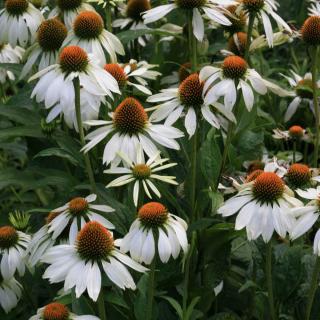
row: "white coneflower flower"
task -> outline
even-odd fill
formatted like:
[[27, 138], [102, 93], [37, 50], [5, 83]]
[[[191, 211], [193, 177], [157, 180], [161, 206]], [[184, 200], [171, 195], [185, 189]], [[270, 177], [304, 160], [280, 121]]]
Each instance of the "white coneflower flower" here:
[[149, 118], [153, 121], [160, 121], [166, 118], [165, 125], [171, 125], [177, 121], [184, 112], [185, 118], [184, 124], [190, 138], [194, 134], [197, 126], [198, 117], [202, 114], [203, 118], [213, 126], [220, 129], [220, 122], [217, 116], [213, 112], [214, 109], [231, 121], [236, 122], [236, 120], [232, 112], [216, 101], [211, 106], [205, 102], [202, 95], [204, 84], [199, 78], [199, 74], [195, 73], [190, 75], [184, 80], [182, 82], [178, 88], [161, 89], [161, 93], [153, 95], [146, 100], [149, 102], [157, 102], [155, 103], [164, 102], [156, 106], [156, 112], [155, 110]]
[[140, 188], [143, 188], [147, 196], [152, 200], [150, 190], [160, 198], [161, 194], [154, 183], [156, 180], [175, 185], [178, 185], [174, 176], [162, 176], [157, 173], [163, 170], [174, 166], [178, 163], [166, 163], [169, 159], [160, 157], [160, 150], [146, 162], [141, 145], [138, 146], [138, 147], [136, 160], [132, 161], [125, 155], [121, 153], [118, 154], [126, 165], [126, 167], [113, 167], [103, 172], [110, 174], [125, 174], [120, 177], [110, 182], [106, 187], [117, 187], [125, 185], [125, 184], [134, 183], [133, 192], [133, 198], [135, 206], [137, 206], [139, 197]]
[[309, 15], [312, 16], [320, 16], [320, 2], [317, 0], [310, 0], [311, 4], [309, 8], [308, 7]]
[[288, 24], [276, 13], [277, 9], [279, 5], [275, 0], [242, 0], [241, 4], [239, 5], [237, 10], [243, 10], [249, 14], [255, 14], [262, 22], [265, 32], [268, 44], [271, 48], [273, 45], [273, 32], [272, 27], [269, 16], [271, 16], [275, 21], [280, 29], [284, 28], [287, 32], [292, 33], [292, 31]]
[[3, 309], [6, 313], [9, 313], [12, 309], [16, 307], [21, 297], [22, 293], [22, 287], [19, 282], [15, 280], [16, 279], [12, 277], [9, 279], [3, 279], [0, 272], [0, 304]]
[[[120, 18], [113, 21], [112, 26], [118, 28], [123, 29], [128, 27], [131, 30], [148, 29], [144, 22], [141, 14], [151, 9], [151, 5], [149, 0], [129, 0], [126, 5], [125, 3], [119, 5], [120, 13], [123, 18]], [[138, 41], [141, 46], [146, 46], [146, 40], [150, 38], [150, 35], [148, 35], [143, 37], [142, 36], [138, 37]]]
[[64, 304], [57, 302], [53, 302], [37, 310], [37, 314], [29, 318], [29, 320], [99, 320], [99, 318], [91, 315], [83, 315], [79, 316], [71, 312], [70, 311]]
[[115, 248], [113, 236], [103, 225], [95, 221], [91, 221], [84, 225], [77, 237], [77, 241], [71, 245], [58, 245], [48, 250], [46, 254], [42, 257], [41, 261], [50, 264], [42, 277], [48, 278], [51, 283], [56, 283], [64, 281], [64, 290], [66, 291], [74, 287], [77, 299], [81, 296], [86, 289], [89, 296], [93, 301], [96, 301], [101, 290], [102, 274], [106, 274], [109, 279], [119, 287], [123, 289], [129, 288], [134, 290], [136, 286], [132, 277], [128, 271], [125, 265], [139, 272], [145, 272], [148, 270]]
[[293, 192], [288, 188], [277, 174], [272, 172], [263, 172], [256, 177], [253, 181], [249, 183], [235, 196], [229, 199], [218, 209], [218, 213], [225, 217], [238, 213], [235, 224], [235, 229], [240, 230], [246, 228], [248, 240], [256, 240], [261, 234], [264, 241], [268, 242], [272, 237], [274, 230], [282, 237], [285, 237], [287, 232], [291, 231], [292, 227], [294, 226], [295, 220], [294, 216], [290, 213], [290, 208], [301, 206], [301, 202], [295, 198]]
[[33, 43], [35, 39], [36, 32], [40, 24], [43, 20], [43, 17], [40, 11], [34, 7], [31, 3], [26, 0], [6, 0], [4, 9], [0, 10], [0, 43], [10, 43], [14, 47], [17, 45], [24, 47]]
[[63, 114], [66, 122], [68, 126], [77, 128], [73, 79], [79, 77], [81, 89], [80, 90], [81, 114], [83, 120], [97, 119], [101, 102], [105, 100], [105, 95], [112, 97], [112, 92], [120, 93], [118, 85], [115, 79], [106, 71], [95, 63], [93, 57], [89, 57], [83, 49], [77, 46], [70, 46], [63, 49], [60, 54], [59, 63], [47, 67], [30, 78], [29, 81], [40, 78], [32, 93], [31, 98], [36, 97], [37, 102], [44, 102], [46, 108], [52, 108], [47, 117], [47, 123], [56, 118], [59, 114]]
[[67, 35], [67, 30], [63, 23], [56, 18], [52, 18], [54, 19], [49, 19], [41, 23], [37, 32], [37, 40], [35, 44], [27, 51], [28, 55], [27, 60], [22, 70], [20, 77], [21, 78], [25, 77], [31, 70], [36, 63], [39, 62], [38, 71], [39, 71], [53, 64], [57, 63], [59, 52], [63, 42]]
[[[134, 87], [145, 94], [150, 95], [153, 93], [147, 88], [148, 84], [146, 80], [155, 80], [161, 73], [150, 69], [153, 69], [159, 65], [149, 64], [145, 61], [138, 62], [132, 59], [126, 64], [122, 64], [112, 63], [104, 65], [104, 69], [110, 73], [117, 81], [120, 89], [121, 89], [128, 85]], [[134, 79], [137, 83], [132, 82]]]
[[28, 245], [30, 240], [30, 236], [20, 231], [17, 231], [14, 227], [8, 226], [0, 227], [0, 250], [1, 264], [0, 268], [1, 274], [4, 279], [9, 279], [13, 277], [16, 271], [18, 271], [19, 276], [23, 276], [25, 271], [26, 253], [26, 249]]
[[166, 15], [173, 10], [178, 8], [185, 10], [192, 11], [192, 17], [193, 33], [196, 38], [200, 41], [202, 41], [204, 36], [204, 24], [202, 16], [203, 12], [207, 18], [214, 21], [219, 24], [224, 25], [231, 25], [230, 21], [225, 15], [227, 11], [224, 6], [237, 4], [237, 1], [227, 0], [192, 0], [194, 1], [186, 0], [176, 0], [172, 2], [174, 3], [159, 6], [146, 11], [143, 15], [144, 22], [147, 24], [158, 20], [162, 18]]
[[121, 159], [117, 154], [118, 151], [128, 155], [131, 161], [135, 161], [139, 143], [147, 155], [151, 157], [158, 151], [156, 143], [171, 149], [181, 149], [175, 139], [183, 137], [183, 133], [179, 130], [169, 125], [157, 125], [152, 123], [148, 118], [146, 111], [137, 99], [130, 97], [125, 99], [120, 103], [112, 114], [109, 114], [110, 120], [94, 120], [85, 122], [87, 125], [96, 126], [103, 126], [86, 135], [86, 139], [91, 141], [81, 150], [87, 152], [109, 135], [112, 134], [112, 136], [105, 146], [103, 156], [103, 163], [108, 164], [113, 161], [115, 166], [120, 163]]
[[[215, 103], [222, 95], [224, 98], [224, 102], [225, 106], [233, 107], [236, 102], [237, 96], [237, 90], [241, 89], [245, 104], [248, 110], [251, 111], [254, 103], [254, 96], [252, 88], [257, 92], [262, 95], [266, 94], [268, 89], [273, 92], [274, 92], [280, 96], [287, 96], [289, 93], [276, 85], [264, 79], [253, 69], [248, 68], [248, 64], [242, 57], [236, 56], [230, 56], [225, 58], [221, 68], [211, 66], [207, 66], [201, 69], [199, 77], [201, 81], [205, 81], [203, 92], [205, 96], [204, 100], [206, 104], [210, 104]], [[247, 83], [250, 82], [251, 86]]]
[[304, 189], [311, 186], [313, 181], [314, 181], [312, 175], [312, 170], [307, 165], [300, 163], [293, 163], [288, 169], [285, 178], [290, 188], [294, 189], [295, 190], [298, 188], [302, 188]]
[[308, 142], [312, 140], [309, 134], [301, 126], [296, 125], [292, 126], [287, 130], [275, 129], [273, 129], [273, 133], [272, 137], [275, 139], [280, 140], [284, 140], [289, 141], [287, 140], [300, 141], [298, 140], [308, 141]]
[[319, 12], [317, 15], [308, 17], [303, 24], [303, 25], [300, 31], [302, 40], [308, 45], [311, 46], [316, 46], [320, 45], [320, 17]]
[[[307, 206], [302, 206], [302, 205], [297, 208], [292, 209], [292, 214], [298, 218], [295, 225], [290, 234], [292, 240], [296, 239], [306, 233], [314, 225], [317, 220], [319, 216], [320, 210], [319, 203], [320, 205], [320, 185], [316, 188], [310, 188], [306, 190], [299, 190], [301, 189], [296, 190], [297, 194], [301, 197], [305, 199], [310, 200], [306, 205]], [[314, 241], [314, 254], [320, 255], [320, 230], [318, 230], [315, 236]]]
[[188, 248], [187, 234], [186, 236], [187, 225], [185, 221], [179, 217], [168, 212], [167, 208], [159, 202], [151, 202], [144, 205], [139, 209], [137, 218], [132, 224], [128, 233], [120, 242], [120, 250], [125, 253], [129, 251], [132, 258], [141, 263], [144, 263], [148, 265], [153, 261], [156, 253], [159, 255], [160, 259], [163, 263], [167, 263], [171, 255], [175, 260], [179, 255], [181, 248], [185, 254]]
[[79, 197], [74, 198], [63, 206], [55, 209], [51, 211], [46, 220], [47, 223], [37, 232], [33, 236], [28, 249], [28, 253], [30, 253], [29, 261], [32, 266], [36, 265], [43, 254], [59, 240], [60, 240], [74, 244], [81, 225], [82, 228], [87, 221], [98, 221], [104, 226], [109, 229], [114, 229], [114, 225], [110, 221], [106, 219], [103, 213], [113, 212], [114, 209], [106, 205], [99, 205], [91, 203], [96, 200], [96, 194], [91, 194], [85, 198]]
[[[18, 46], [14, 47], [14, 48], [9, 44], [0, 44], [0, 63], [20, 63], [22, 59], [22, 57], [24, 53], [24, 49]], [[14, 74], [10, 71], [5, 69], [6, 68], [0, 68], [0, 83], [5, 83], [8, 79], [13, 81], [15, 78]]]
[[[291, 96], [294, 98], [287, 108], [284, 118], [285, 123], [290, 120], [302, 102], [308, 102], [309, 106], [314, 114], [313, 99], [313, 94], [312, 77], [311, 73], [307, 73], [302, 77], [296, 73], [292, 70], [290, 70], [293, 77], [289, 77], [285, 75], [280, 74], [287, 79], [291, 87], [294, 91], [291, 92]], [[317, 81], [317, 85], [320, 89], [320, 81]]]
[[50, 12], [49, 17], [50, 18], [56, 17], [60, 17], [67, 28], [69, 31], [72, 27], [75, 19], [82, 11], [93, 11], [95, 12], [94, 8], [89, 4], [88, 4], [86, 0], [57, 0], [57, 6]]
[[68, 35], [63, 44], [63, 46], [74, 45], [78, 46], [84, 49], [89, 54], [93, 54], [99, 61], [103, 66], [106, 62], [105, 50], [108, 54], [113, 62], [117, 61], [116, 54], [124, 55], [124, 49], [119, 39], [115, 35], [104, 29], [104, 24], [103, 20], [99, 14], [93, 11], [82, 11], [75, 19], [73, 25], [73, 29], [69, 31]]

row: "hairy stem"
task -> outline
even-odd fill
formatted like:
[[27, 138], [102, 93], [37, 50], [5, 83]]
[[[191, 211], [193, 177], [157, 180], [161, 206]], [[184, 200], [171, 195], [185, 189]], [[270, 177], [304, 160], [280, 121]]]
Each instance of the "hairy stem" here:
[[[78, 77], [73, 80], [74, 89], [75, 93], [75, 106], [76, 116], [79, 134], [81, 144], [82, 148], [85, 144], [84, 132], [81, 115], [80, 98], [80, 81]], [[89, 156], [87, 153], [84, 153], [84, 157], [86, 168], [86, 169], [89, 179], [92, 191], [92, 192], [97, 193], [97, 190], [95, 182], [92, 168]]]
[[312, 308], [315, 295], [319, 284], [318, 282], [320, 270], [320, 258], [318, 255], [313, 269], [313, 271], [309, 291], [307, 303], [306, 313], [305, 320], [309, 320], [311, 315]]
[[318, 90], [317, 81], [317, 63], [318, 47], [314, 48], [313, 47], [312, 62], [312, 77], [313, 97], [313, 101], [315, 113], [315, 118], [316, 118], [315, 122], [316, 130], [314, 148], [314, 167], [317, 167], [318, 163], [319, 149], [319, 138], [320, 134], [319, 121], [319, 107], [317, 91]]
[[268, 297], [270, 313], [270, 316], [272, 320], [277, 320], [276, 311], [275, 313], [274, 296], [273, 292], [272, 275], [272, 241], [271, 238], [267, 244], [266, 261], [266, 277], [267, 281]]
[[254, 13], [250, 13], [249, 16], [249, 21], [247, 33], [247, 39], [244, 56], [244, 58], [248, 63], [249, 54], [250, 50], [251, 40], [253, 28], [255, 17], [256, 14]]
[[146, 320], [150, 320], [152, 319], [153, 307], [154, 292], [155, 280], [155, 275], [156, 259], [156, 255], [155, 255], [152, 262], [150, 266], [149, 277], [148, 288], [147, 301], [146, 316]]

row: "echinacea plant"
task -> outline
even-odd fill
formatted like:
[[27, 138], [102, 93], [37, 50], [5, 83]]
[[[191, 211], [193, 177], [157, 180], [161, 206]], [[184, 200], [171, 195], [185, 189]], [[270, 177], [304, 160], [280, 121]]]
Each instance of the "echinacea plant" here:
[[316, 0], [179, 0], [161, 1], [139, 0], [4, 0], [0, 7], [0, 319], [31, 320], [191, 320], [195, 319], [310, 320], [319, 318], [320, 240], [320, 175], [319, 162], [320, 124], [319, 93], [320, 2]]

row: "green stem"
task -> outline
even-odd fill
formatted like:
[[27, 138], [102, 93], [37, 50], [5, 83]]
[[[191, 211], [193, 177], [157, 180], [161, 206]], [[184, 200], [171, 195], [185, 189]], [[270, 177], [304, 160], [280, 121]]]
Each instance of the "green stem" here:
[[112, 14], [111, 9], [112, 7], [109, 1], [108, 0], [105, 9], [106, 7], [106, 26], [108, 31], [111, 32], [112, 32]]
[[317, 83], [317, 63], [318, 47], [314, 48], [313, 47], [312, 62], [312, 77], [313, 97], [313, 101], [315, 113], [316, 123], [315, 145], [314, 146], [314, 167], [317, 167], [318, 162], [319, 148], [319, 138], [320, 134], [319, 121], [319, 108], [317, 90], [318, 90]]
[[247, 34], [247, 40], [245, 49], [244, 58], [247, 62], [248, 61], [250, 49], [251, 41], [252, 34], [255, 17], [256, 14], [254, 13], [250, 13], [249, 16], [249, 20]]
[[[82, 148], [85, 144], [84, 132], [81, 115], [80, 102], [80, 81], [78, 77], [76, 77], [73, 81], [74, 88], [75, 94], [75, 106], [76, 116], [79, 134], [80, 138]], [[96, 186], [89, 156], [87, 153], [84, 153], [84, 157], [86, 168], [86, 169], [89, 179], [92, 191], [96, 194], [97, 190]]]
[[153, 309], [154, 289], [155, 281], [155, 274], [156, 260], [156, 256], [154, 256], [153, 260], [150, 266], [149, 278], [148, 285], [147, 303], [146, 316], [145, 320], [150, 320], [152, 319]]
[[[198, 131], [198, 127], [197, 127], [191, 141], [192, 145], [191, 164], [190, 196], [190, 206], [191, 214], [190, 221], [193, 222], [196, 218], [196, 195], [197, 165]], [[183, 318], [185, 318], [186, 313], [187, 309], [188, 295], [189, 286], [190, 270], [191, 260], [195, 244], [196, 238], [196, 232], [192, 233], [191, 245], [186, 258], [184, 274], [183, 293]], [[187, 13], [188, 33], [189, 52], [192, 72], [196, 72], [197, 68], [197, 41], [194, 36], [193, 32], [192, 21], [192, 11], [189, 10]]]
[[266, 264], [266, 274], [268, 293], [268, 297], [270, 313], [270, 316], [272, 320], [277, 320], [276, 314], [275, 312], [274, 297], [273, 293], [272, 276], [272, 241], [271, 238], [267, 244]]
[[107, 319], [106, 314], [104, 300], [103, 293], [103, 289], [102, 287], [97, 301], [97, 303], [99, 316], [100, 320], [105, 320]]
[[320, 257], [318, 256], [317, 256], [312, 275], [311, 283], [310, 285], [308, 297], [305, 320], [309, 320], [310, 319], [313, 303], [314, 297], [319, 284], [318, 285], [318, 281], [320, 270]]
[[[228, 125], [227, 135], [224, 147], [221, 164], [218, 178], [216, 182], [215, 189], [216, 191], [218, 188], [218, 186], [223, 173], [226, 165], [229, 152], [229, 148], [230, 148], [233, 135], [234, 131], [236, 128], [236, 124], [233, 122], [229, 121], [229, 127]], [[237, 93], [237, 99], [233, 109], [235, 114], [238, 108], [238, 106], [241, 100], [241, 94]], [[236, 88], [238, 84], [239, 83], [236, 83]]]
[[293, 140], [293, 163], [296, 163], [296, 153], [297, 145], [296, 140]]
[[194, 230], [192, 233], [191, 244], [189, 250], [187, 254], [185, 266], [184, 278], [183, 289], [183, 320], [186, 319], [187, 307], [188, 295], [189, 285], [190, 267], [191, 259], [195, 245], [196, 237], [196, 233]]

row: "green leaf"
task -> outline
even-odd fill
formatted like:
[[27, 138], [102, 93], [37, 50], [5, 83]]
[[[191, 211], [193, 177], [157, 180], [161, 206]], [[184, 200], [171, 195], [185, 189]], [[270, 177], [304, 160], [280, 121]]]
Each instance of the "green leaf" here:
[[178, 302], [173, 298], [166, 296], [162, 296], [160, 297], [168, 301], [173, 308], [174, 308], [177, 313], [179, 317], [179, 319], [183, 319], [183, 312], [182, 308]]
[[187, 309], [185, 319], [188, 320], [190, 319], [196, 305], [199, 301], [200, 299], [199, 295], [198, 297], [194, 297], [191, 302]]
[[257, 287], [256, 283], [251, 280], [247, 280], [240, 288], [238, 292], [241, 293], [251, 288], [253, 288]]
[[104, 296], [104, 300], [111, 304], [113, 304], [122, 307], [126, 309], [129, 309], [129, 307], [125, 300], [124, 300], [123, 296], [119, 295], [119, 293], [117, 292], [112, 291], [108, 291]]
[[206, 139], [203, 144], [200, 150], [201, 168], [203, 175], [208, 181], [210, 185], [213, 185], [218, 178], [220, 170], [222, 159], [220, 149], [217, 143], [217, 138], [215, 134], [215, 130], [213, 127], [209, 132]]
[[34, 158], [47, 157], [55, 156], [56, 157], [63, 158], [71, 162], [72, 164], [77, 165], [79, 164], [78, 160], [73, 157], [73, 155], [69, 153], [62, 149], [58, 148], [49, 148], [39, 152], [39, 153], [34, 156]]
[[10, 128], [2, 129], [0, 131], [0, 139], [6, 139], [18, 137], [27, 137], [44, 138], [44, 136], [40, 128], [33, 125], [28, 125], [26, 126], [19, 126]]
[[38, 127], [40, 123], [40, 117], [35, 113], [29, 111], [31, 110], [22, 107], [18, 107], [10, 105], [0, 105], [0, 115], [6, 117], [11, 120], [21, 124], [26, 124], [26, 123], [30, 124], [33, 123], [37, 124]]

